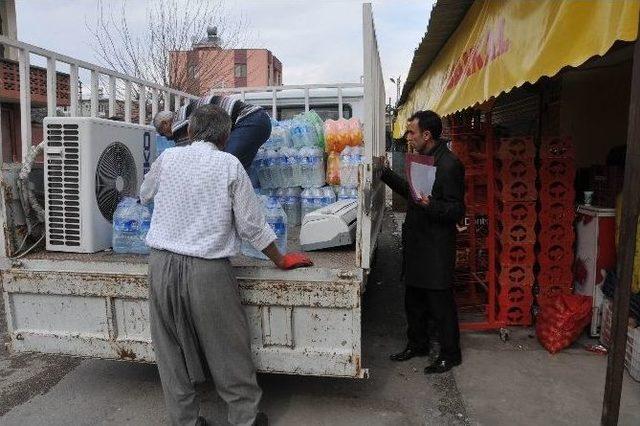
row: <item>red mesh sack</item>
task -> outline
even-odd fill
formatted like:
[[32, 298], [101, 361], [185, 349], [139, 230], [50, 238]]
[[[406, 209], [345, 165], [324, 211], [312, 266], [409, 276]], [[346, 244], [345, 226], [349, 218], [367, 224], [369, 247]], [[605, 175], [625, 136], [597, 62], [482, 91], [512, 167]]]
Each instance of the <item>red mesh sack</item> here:
[[546, 301], [541, 304], [536, 326], [536, 333], [540, 342], [549, 352], [553, 354], [571, 345], [579, 336], [585, 327], [590, 323], [592, 310], [592, 298], [589, 296], [575, 295], [560, 295], [551, 301]]

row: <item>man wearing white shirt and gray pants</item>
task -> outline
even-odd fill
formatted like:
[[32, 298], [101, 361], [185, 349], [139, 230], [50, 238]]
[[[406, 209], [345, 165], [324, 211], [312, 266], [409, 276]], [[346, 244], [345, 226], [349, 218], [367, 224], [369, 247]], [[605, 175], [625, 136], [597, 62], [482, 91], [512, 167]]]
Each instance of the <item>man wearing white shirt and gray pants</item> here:
[[207, 422], [199, 414], [199, 404], [194, 385], [205, 381], [206, 367], [211, 373], [218, 393], [228, 405], [228, 421], [235, 425], [267, 425], [269, 420], [257, 410], [261, 396], [251, 356], [248, 326], [239, 296], [239, 290], [229, 259], [238, 253], [243, 238], [265, 253], [281, 270], [311, 265], [310, 258], [298, 253], [280, 254], [274, 243], [276, 237], [267, 223], [246, 171], [236, 157], [222, 151], [231, 129], [231, 121], [226, 111], [212, 105], [198, 107], [190, 117], [189, 136], [194, 141], [190, 146], [166, 150], [154, 163], [145, 178], [140, 191], [140, 199], [144, 203], [154, 200], [154, 212], [146, 243], [152, 248], [149, 260], [151, 331], [157, 362], [170, 419], [174, 425], [203, 425]]

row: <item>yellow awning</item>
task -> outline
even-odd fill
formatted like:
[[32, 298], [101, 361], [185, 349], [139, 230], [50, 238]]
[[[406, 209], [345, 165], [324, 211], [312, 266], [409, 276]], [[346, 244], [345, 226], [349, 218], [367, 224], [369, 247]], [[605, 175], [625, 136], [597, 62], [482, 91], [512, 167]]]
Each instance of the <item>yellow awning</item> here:
[[640, 0], [476, 0], [470, 8], [461, 23], [425, 72], [415, 85], [400, 108], [394, 128], [394, 137], [399, 138], [404, 132], [407, 118], [415, 111], [429, 109], [444, 116], [478, 104], [528, 82], [535, 83], [541, 76], [553, 76], [565, 66], [578, 66], [591, 57], [605, 54], [616, 40], [632, 41], [637, 38], [638, 20], [640, 9]]

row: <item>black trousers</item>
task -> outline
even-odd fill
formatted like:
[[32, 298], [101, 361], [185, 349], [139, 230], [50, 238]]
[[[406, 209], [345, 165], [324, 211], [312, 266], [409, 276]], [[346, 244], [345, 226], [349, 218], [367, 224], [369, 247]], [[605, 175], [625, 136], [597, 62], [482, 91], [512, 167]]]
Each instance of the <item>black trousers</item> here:
[[408, 339], [408, 347], [419, 350], [428, 350], [429, 344], [428, 324], [430, 317], [434, 322], [439, 332], [441, 349], [440, 357], [451, 360], [461, 358], [460, 343], [460, 335], [458, 321], [457, 309], [451, 289], [441, 290], [433, 290], [405, 285], [405, 308], [408, 325], [407, 333]]

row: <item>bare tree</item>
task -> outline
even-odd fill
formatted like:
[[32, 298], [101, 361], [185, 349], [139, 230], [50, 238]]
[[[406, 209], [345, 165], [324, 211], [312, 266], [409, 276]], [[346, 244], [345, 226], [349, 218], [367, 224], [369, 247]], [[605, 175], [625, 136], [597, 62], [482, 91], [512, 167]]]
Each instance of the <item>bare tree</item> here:
[[[224, 61], [224, 50], [239, 48], [249, 42], [248, 24], [243, 16], [234, 17], [222, 0], [146, 0], [145, 24], [133, 24], [130, 12], [134, 6], [125, 0], [118, 2], [98, 0], [96, 21], [86, 26], [93, 36], [93, 47], [100, 60], [106, 65], [120, 72], [194, 94], [223, 85], [223, 77], [233, 71], [233, 61]], [[202, 54], [193, 49], [207, 34], [211, 27], [216, 27], [218, 37], [215, 41], [205, 40], [207, 60], [207, 67], [196, 67], [195, 55]]]

